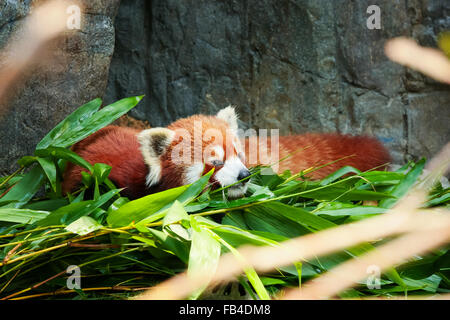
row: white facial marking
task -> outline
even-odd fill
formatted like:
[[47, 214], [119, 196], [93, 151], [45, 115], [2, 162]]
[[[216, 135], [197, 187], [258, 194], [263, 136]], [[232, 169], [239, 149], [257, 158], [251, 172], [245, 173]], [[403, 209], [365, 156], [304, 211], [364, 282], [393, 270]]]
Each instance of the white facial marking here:
[[160, 181], [161, 177], [161, 171], [160, 156], [165, 152], [166, 148], [170, 145], [174, 138], [175, 132], [169, 129], [165, 128], [152, 128], [141, 131], [137, 136], [138, 140], [140, 144], [140, 148], [145, 162], [149, 168], [149, 172], [146, 178], [146, 183], [149, 187], [156, 184]]
[[237, 117], [237, 115], [233, 106], [229, 106], [219, 111], [217, 115], [218, 118], [222, 119], [228, 123], [230, 128], [234, 132], [238, 130]]
[[246, 184], [243, 186], [232, 187], [228, 188], [228, 197], [233, 198], [238, 198], [242, 197], [246, 193], [248, 186], [248, 184]]
[[146, 178], [146, 185], [149, 187], [156, 184], [160, 181], [161, 175], [161, 167], [159, 163], [159, 160], [153, 160], [151, 164], [149, 166], [149, 172]]
[[187, 167], [187, 168], [184, 174], [184, 184], [190, 184], [195, 182], [199, 179], [200, 179], [204, 170], [204, 164], [199, 162]]
[[[236, 183], [238, 180], [239, 173], [243, 170], [248, 170], [238, 157], [232, 157], [225, 161], [224, 165], [221, 169], [217, 171], [215, 177], [222, 187], [230, 185]], [[244, 184], [237, 184], [228, 188], [228, 196], [231, 198], [235, 198], [242, 197], [245, 193], [247, 189], [248, 185], [244, 181]]]

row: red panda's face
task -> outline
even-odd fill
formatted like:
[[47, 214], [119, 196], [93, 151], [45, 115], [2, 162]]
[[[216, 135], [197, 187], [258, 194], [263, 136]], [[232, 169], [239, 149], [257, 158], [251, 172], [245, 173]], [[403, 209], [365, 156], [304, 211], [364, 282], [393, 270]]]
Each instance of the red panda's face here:
[[227, 190], [228, 197], [235, 198], [243, 196], [246, 192], [248, 179], [241, 182], [238, 181], [249, 177], [250, 173], [245, 165], [245, 156], [239, 139], [237, 135], [237, 118], [233, 107], [227, 107], [214, 116], [198, 115], [176, 121], [166, 128], [156, 128], [145, 130], [138, 135], [141, 146], [141, 150], [149, 169], [147, 180], [148, 185], [164, 184], [165, 189], [191, 183], [196, 181], [203, 175], [214, 168], [214, 173], [211, 178], [212, 188], [231, 186]]

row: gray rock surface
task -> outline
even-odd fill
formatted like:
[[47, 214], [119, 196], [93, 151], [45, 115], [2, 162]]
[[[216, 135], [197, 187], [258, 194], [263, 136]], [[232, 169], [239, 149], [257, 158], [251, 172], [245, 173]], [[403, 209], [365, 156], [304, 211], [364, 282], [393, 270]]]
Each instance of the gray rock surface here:
[[[8, 111], [0, 119], [0, 176], [9, 172], [16, 166], [16, 160], [22, 156], [32, 154], [37, 143], [43, 136], [77, 107], [90, 100], [103, 95], [107, 84], [109, 65], [114, 49], [115, 36], [114, 21], [119, 5], [119, 0], [84, 0], [86, 14], [82, 18], [81, 31], [70, 31], [70, 37], [56, 41], [55, 46], [56, 50], [52, 54], [53, 62], [49, 65], [42, 66], [34, 65], [31, 76], [22, 87], [15, 88], [14, 97], [8, 104]], [[0, 48], [4, 47], [29, 11], [32, 1], [12, 1], [0, 0]]]
[[[33, 152], [35, 144], [57, 123], [82, 103], [102, 95], [106, 104], [127, 96], [145, 94], [145, 98], [130, 114], [136, 118], [149, 121], [152, 126], [164, 126], [176, 119], [197, 113], [214, 113], [224, 106], [235, 104], [241, 117], [241, 125], [246, 128], [279, 128], [282, 134], [316, 131], [375, 135], [389, 147], [396, 163], [435, 154], [450, 137], [450, 97], [449, 88], [415, 72], [390, 62], [383, 53], [384, 42], [389, 38], [402, 35], [415, 37], [422, 45], [435, 47], [438, 33], [450, 29], [450, 2], [446, 0], [334, 0], [122, 0], [119, 9], [119, 0], [83, 0], [87, 7], [83, 29], [58, 44], [53, 65], [49, 67], [36, 66], [32, 75], [9, 105], [9, 112], [0, 119], [0, 174], [12, 171], [17, 159]], [[4, 45], [29, 10], [31, 0], [20, 1], [0, 0], [0, 49]], [[381, 30], [370, 30], [366, 28], [367, 6], [377, 4], [381, 9]]]
[[[396, 163], [425, 156], [430, 157], [450, 138], [450, 102], [449, 87], [437, 83], [432, 80], [389, 61], [383, 51], [384, 42], [389, 38], [402, 35], [414, 37], [423, 45], [436, 47], [437, 33], [450, 29], [450, 2], [445, 0], [350, 1], [338, 0], [266, 0], [226, 1], [123, 0], [116, 21], [116, 48], [111, 65], [106, 98], [110, 102], [126, 96], [145, 93], [146, 97], [132, 112], [132, 116], [149, 121], [152, 126], [164, 126], [178, 118], [201, 112], [212, 113], [229, 104], [236, 104], [244, 126], [255, 128], [280, 128], [283, 134], [313, 131], [374, 134], [389, 147]], [[370, 30], [366, 27], [367, 7], [375, 3], [381, 8], [381, 30]]]

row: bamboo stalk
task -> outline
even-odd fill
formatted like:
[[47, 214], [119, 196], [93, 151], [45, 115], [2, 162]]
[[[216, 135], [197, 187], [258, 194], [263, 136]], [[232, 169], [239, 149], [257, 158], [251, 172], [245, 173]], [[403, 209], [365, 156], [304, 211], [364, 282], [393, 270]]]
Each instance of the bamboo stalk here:
[[[0, 183], [0, 188], [1, 188], [15, 176], [25, 169], [25, 167], [21, 166], [20, 168], [15, 171], [15, 172], [8, 176], [5, 180]], [[1, 195], [0, 197], [1, 199]]]
[[[109, 287], [101, 287], [83, 288], [83, 291], [106, 291], [110, 290], [115, 291], [132, 291], [132, 292], [145, 290], [150, 288], [149, 287], [135, 286], [111, 286]], [[68, 289], [64, 290], [59, 290], [51, 292], [42, 293], [31, 295], [19, 297], [11, 299], [12, 300], [23, 300], [43, 297], [48, 296], [52, 296], [65, 294], [76, 293], [76, 290], [71, 289]]]
[[[64, 270], [60, 272], [43, 281], [36, 284], [27, 288], [14, 293], [0, 299], [1, 300], [7, 300], [12, 298], [16, 296], [32, 290], [37, 288], [46, 283], [66, 273], [67, 271], [68, 270]], [[130, 249], [113, 254], [86, 262], [79, 265], [77, 266], [80, 268], [93, 263], [111, 258], [120, 255], [134, 251], [138, 250], [140, 248], [133, 248], [131, 249]]]

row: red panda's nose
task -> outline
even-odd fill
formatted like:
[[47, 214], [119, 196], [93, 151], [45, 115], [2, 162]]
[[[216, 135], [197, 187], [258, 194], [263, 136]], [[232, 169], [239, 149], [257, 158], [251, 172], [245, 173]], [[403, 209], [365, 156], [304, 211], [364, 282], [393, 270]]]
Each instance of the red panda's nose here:
[[246, 178], [250, 176], [250, 171], [246, 169], [244, 169], [240, 170], [237, 180], [238, 179], [239, 181]]

